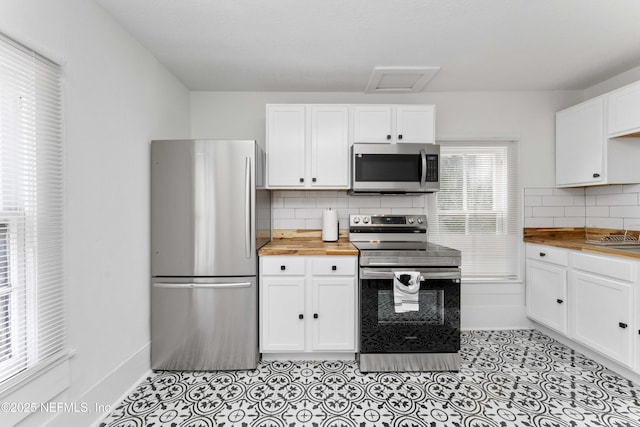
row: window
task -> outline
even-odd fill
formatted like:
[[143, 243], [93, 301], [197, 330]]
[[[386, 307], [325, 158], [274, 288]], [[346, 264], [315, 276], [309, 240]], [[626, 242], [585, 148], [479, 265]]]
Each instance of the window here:
[[462, 142], [441, 144], [441, 164], [440, 191], [430, 196], [428, 206], [430, 240], [462, 250], [462, 278], [473, 280], [517, 280], [520, 274], [519, 259], [519, 243], [520, 239], [516, 144], [512, 142]]
[[0, 36], [0, 392], [15, 386], [25, 379], [66, 355], [64, 298], [63, 221], [64, 203], [63, 164], [62, 99], [61, 71], [58, 66], [10, 39]]

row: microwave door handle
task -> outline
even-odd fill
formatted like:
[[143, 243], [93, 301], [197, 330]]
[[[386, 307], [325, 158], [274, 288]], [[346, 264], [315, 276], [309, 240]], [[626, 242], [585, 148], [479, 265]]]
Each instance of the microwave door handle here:
[[424, 187], [426, 184], [426, 175], [427, 169], [426, 154], [424, 149], [423, 149], [421, 150], [420, 151], [422, 168], [421, 171], [421, 187]]

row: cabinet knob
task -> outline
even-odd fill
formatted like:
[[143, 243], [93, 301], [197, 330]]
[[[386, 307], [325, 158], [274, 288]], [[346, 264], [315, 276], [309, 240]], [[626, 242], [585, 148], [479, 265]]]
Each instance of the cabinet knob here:
[[282, 271], [286, 270], [286, 266], [285, 265], [281, 265], [280, 268]]
[[600, 175], [599, 173], [593, 173], [593, 178], [597, 178], [601, 176]]
[[626, 329], [628, 325], [626, 323], [620, 322], [618, 323], [620, 324], [618, 324], [620, 328], [625, 329]]
[[313, 181], [315, 183], [317, 180], [314, 176], [312, 179], [312, 183]]
[[558, 304], [562, 304], [564, 301], [562, 299], [558, 299], [556, 300]]
[[337, 267], [338, 266], [334, 265], [331, 267], [332, 271], [336, 271], [337, 269]]
[[541, 257], [545, 257], [546, 255], [546, 253], [542, 252], [540, 252], [539, 255]]
[[387, 135], [386, 138], [387, 140], [391, 140], [391, 135]]
[[401, 134], [399, 134], [398, 137], [399, 140], [402, 140], [403, 139], [403, 135]]
[[313, 319], [318, 319], [318, 317], [319, 317], [317, 313], [314, 313], [313, 317], [315, 318]]
[[304, 317], [304, 315], [303, 314], [299, 314], [298, 318], [299, 316], [299, 319], [303, 319]]
[[304, 178], [300, 178], [299, 180], [302, 184], [304, 182]]

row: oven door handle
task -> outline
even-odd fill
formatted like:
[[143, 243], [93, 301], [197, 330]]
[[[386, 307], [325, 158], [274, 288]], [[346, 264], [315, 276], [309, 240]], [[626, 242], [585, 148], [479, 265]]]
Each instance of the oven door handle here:
[[[461, 274], [459, 269], [449, 269], [445, 270], [428, 271], [430, 270], [419, 271], [425, 280], [442, 279], [460, 279]], [[385, 270], [370, 268], [360, 268], [360, 279], [394, 279], [394, 270]], [[398, 269], [397, 271], [415, 271], [417, 270], [404, 269], [406, 270]]]

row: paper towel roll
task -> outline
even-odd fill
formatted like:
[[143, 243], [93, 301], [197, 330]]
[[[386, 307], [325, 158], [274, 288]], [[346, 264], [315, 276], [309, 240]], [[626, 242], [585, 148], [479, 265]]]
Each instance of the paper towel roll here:
[[322, 222], [322, 241], [338, 241], [338, 220], [337, 211], [330, 209], [326, 209], [323, 211]]

